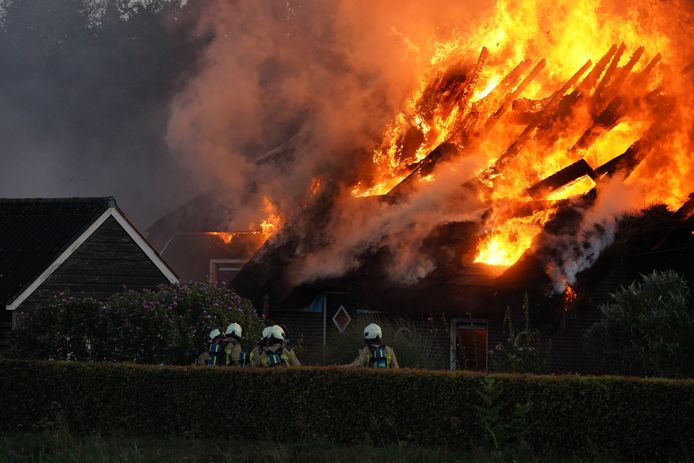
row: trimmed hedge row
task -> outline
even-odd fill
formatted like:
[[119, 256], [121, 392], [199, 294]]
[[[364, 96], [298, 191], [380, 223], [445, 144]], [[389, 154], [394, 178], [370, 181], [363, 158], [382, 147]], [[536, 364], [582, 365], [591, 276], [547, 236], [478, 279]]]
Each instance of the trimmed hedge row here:
[[[388, 372], [339, 368], [299, 368], [264, 370], [244, 370], [87, 363], [42, 362], [0, 359], [0, 430], [38, 431], [61, 420], [74, 432], [129, 435], [156, 435], [173, 434], [185, 436], [282, 441], [305, 441], [320, 438], [336, 441], [378, 445], [395, 441], [456, 448], [478, 446], [489, 439], [489, 433], [509, 432], [509, 423], [521, 423], [521, 428], [512, 429], [534, 452], [564, 454], [596, 450], [628, 456], [676, 456], [690, 454], [694, 449], [694, 381], [608, 377], [501, 375], [486, 376], [468, 373], [403, 370]], [[494, 388], [495, 403], [489, 408], [489, 388]], [[517, 405], [526, 405], [527, 412], [519, 417]]]

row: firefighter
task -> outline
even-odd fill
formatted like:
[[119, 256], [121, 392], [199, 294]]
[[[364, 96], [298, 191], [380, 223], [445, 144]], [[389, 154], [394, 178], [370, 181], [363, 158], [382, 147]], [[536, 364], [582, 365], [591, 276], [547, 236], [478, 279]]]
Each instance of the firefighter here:
[[243, 350], [241, 345], [242, 337], [242, 327], [237, 323], [232, 323], [227, 326], [224, 339], [225, 341], [224, 349], [225, 357], [225, 365], [229, 366], [244, 367], [250, 366], [249, 354]]
[[250, 364], [254, 367], [260, 367], [260, 356], [263, 350], [267, 344], [267, 340], [269, 333], [270, 327], [265, 327], [262, 331], [261, 337], [249, 354]]
[[267, 333], [267, 339], [266, 346], [263, 348], [258, 360], [258, 366], [266, 367], [289, 366], [299, 366], [300, 362], [291, 348], [285, 346], [285, 332], [280, 326], [275, 325], [270, 327]]
[[380, 326], [374, 323], [370, 323], [364, 330], [364, 340], [365, 346], [359, 350], [357, 358], [352, 362], [351, 366], [356, 366], [376, 368], [400, 368], [396, 356], [392, 348], [382, 343], [382, 330]]
[[209, 334], [210, 343], [208, 353], [207, 366], [211, 368], [215, 367], [224, 366], [225, 364], [223, 341], [223, 338], [220, 330], [215, 327]]

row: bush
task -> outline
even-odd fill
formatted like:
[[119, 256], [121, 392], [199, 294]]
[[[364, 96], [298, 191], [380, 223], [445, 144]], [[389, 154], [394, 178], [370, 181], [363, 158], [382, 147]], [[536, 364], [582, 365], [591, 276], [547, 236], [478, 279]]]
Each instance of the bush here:
[[126, 291], [101, 302], [89, 297], [76, 297], [64, 293], [33, 311], [11, 335], [14, 354], [25, 358], [91, 361], [122, 361], [138, 363], [189, 364], [207, 347], [209, 330], [217, 327], [223, 330], [229, 322], [237, 322], [242, 325], [245, 339], [255, 340], [260, 336], [262, 322], [250, 303], [227, 289], [204, 283], [192, 283], [161, 287], [155, 291]]
[[522, 444], [535, 454], [569, 454], [593, 449], [632, 458], [643, 457], [661, 458], [691, 454], [694, 449], [694, 380], [683, 380], [561, 376], [495, 375], [492, 385], [485, 375], [462, 372], [437, 372], [417, 370], [377, 371], [369, 369], [333, 368], [244, 369], [130, 365], [97, 363], [0, 360], [0, 431], [32, 432], [65, 427], [71, 432], [110, 435], [167, 435], [290, 442], [305, 442], [320, 439], [336, 442], [382, 445], [395, 442], [433, 447], [476, 448], [493, 436], [497, 447]]
[[601, 306], [602, 317], [586, 334], [587, 351], [592, 353], [604, 371], [632, 375], [669, 376], [690, 376], [694, 374], [694, 314], [688, 302], [689, 290], [685, 278], [672, 271], [661, 272], [655, 271], [611, 295], [611, 301]]
[[543, 373], [548, 371], [550, 342], [543, 344], [540, 338], [539, 330], [530, 328], [529, 303], [527, 292], [524, 297], [523, 306], [524, 325], [522, 331], [518, 332], [514, 326], [510, 308], [507, 308], [503, 322], [502, 333], [505, 338], [489, 351], [489, 359], [491, 370], [498, 372], [525, 373]]
[[343, 333], [336, 332], [327, 340], [326, 347], [325, 363], [335, 365], [351, 363], [356, 357], [359, 349], [364, 346], [364, 340], [363, 333], [365, 326], [371, 323], [377, 323], [383, 329], [383, 342], [394, 349], [396, 357], [401, 368], [420, 368], [431, 369], [440, 367], [441, 363], [437, 345], [432, 331], [422, 324], [402, 318], [363, 317], [357, 320], [349, 325]]

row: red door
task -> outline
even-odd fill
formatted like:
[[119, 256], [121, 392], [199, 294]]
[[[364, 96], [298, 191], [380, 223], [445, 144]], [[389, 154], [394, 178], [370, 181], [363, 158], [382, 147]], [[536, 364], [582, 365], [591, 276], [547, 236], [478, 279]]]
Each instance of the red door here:
[[487, 367], [487, 331], [486, 327], [476, 326], [458, 326], [455, 337], [456, 341], [455, 352], [456, 350], [456, 368], [459, 369], [479, 371], [486, 371]]

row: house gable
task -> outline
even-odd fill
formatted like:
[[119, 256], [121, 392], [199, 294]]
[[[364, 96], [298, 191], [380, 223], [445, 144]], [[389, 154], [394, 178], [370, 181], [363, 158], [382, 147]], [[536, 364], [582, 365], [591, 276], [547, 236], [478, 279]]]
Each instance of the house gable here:
[[171, 283], [169, 279], [130, 236], [115, 217], [109, 216], [89, 237], [18, 306], [20, 311], [29, 310], [44, 303], [54, 295], [67, 290], [74, 294], [85, 294], [99, 299], [103, 299], [126, 288], [131, 289], [153, 289], [162, 284]]
[[[30, 279], [25, 275], [22, 281], [10, 278], [5, 278], [8, 289], [22, 282], [24, 286], [15, 294], [8, 293], [5, 299], [7, 310], [12, 311], [16, 309], [41, 288], [44, 294], [47, 288], [58, 292], [76, 285], [77, 291], [82, 292], [112, 294], [127, 286], [137, 289], [156, 286], [163, 283], [175, 283], [179, 279], [142, 236], [118, 210], [113, 200], [109, 198], [105, 210], [85, 223], [82, 216], [82, 230], [71, 230], [72, 236], [69, 240], [65, 239], [67, 225], [73, 226], [71, 220], [73, 216], [65, 212], [74, 212], [74, 207], [70, 209], [71, 204], [83, 204], [81, 200], [63, 200], [25, 201], [23, 205], [21, 200], [9, 203], [12, 214], [6, 214], [7, 225], [15, 225], [14, 241], [21, 244], [22, 240], [19, 226], [12, 221], [13, 218], [22, 225], [27, 225], [26, 216], [37, 216], [40, 223], [31, 223], [24, 232], [33, 242], [32, 246], [7, 245], [2, 254], [8, 259], [3, 264], [4, 272], [12, 272], [16, 265], [21, 268], [22, 259], [33, 260], [26, 267], [37, 273]], [[56, 245], [52, 249], [53, 257], [44, 252], [40, 259], [36, 259], [31, 249], [41, 249], [43, 242], [40, 238], [46, 234], [46, 229], [55, 229], [57, 233], [63, 232], [62, 250], [55, 256]], [[28, 207], [38, 205], [34, 210]], [[25, 249], [26, 256], [21, 252]], [[36, 298], [41, 299], [41, 293]]]

